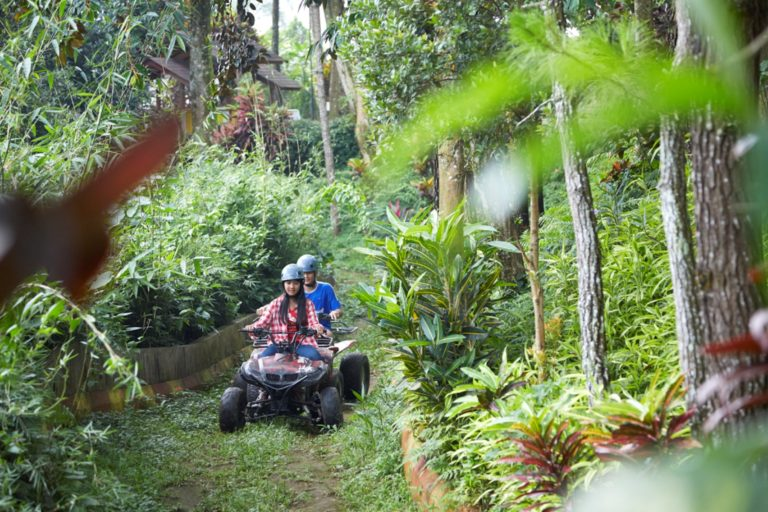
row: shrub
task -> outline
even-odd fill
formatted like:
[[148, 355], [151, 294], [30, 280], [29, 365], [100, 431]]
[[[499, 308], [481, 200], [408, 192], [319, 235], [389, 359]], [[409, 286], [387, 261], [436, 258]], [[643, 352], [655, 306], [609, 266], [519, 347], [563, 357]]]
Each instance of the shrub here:
[[[325, 167], [323, 154], [322, 137], [319, 121], [307, 119], [290, 122], [288, 127], [290, 132], [287, 143], [287, 171], [295, 173], [305, 168], [317, 176], [325, 176]], [[344, 169], [350, 159], [359, 157], [359, 149], [355, 138], [354, 127], [354, 121], [349, 115], [331, 120], [330, 126], [331, 143], [333, 149], [335, 170]]]
[[112, 332], [126, 341], [137, 340], [144, 346], [162, 346], [187, 342], [231, 320], [240, 312], [250, 312], [279, 293], [274, 271], [308, 250], [303, 241], [307, 239], [319, 239], [318, 232], [322, 225], [317, 215], [305, 213], [302, 198], [310, 195], [313, 187], [303, 176], [289, 177], [265, 171], [265, 163], [258, 158], [235, 162], [235, 156], [219, 148], [188, 145], [183, 161], [171, 178], [156, 180], [118, 210], [114, 232], [120, 252], [96, 282], [99, 287], [96, 308]]
[[97, 475], [93, 453], [95, 446], [103, 441], [105, 432], [92, 426], [78, 424], [53, 390], [67, 388], [67, 379], [74, 381], [75, 389], [85, 384], [80, 375], [67, 375], [67, 363], [83, 343], [92, 354], [103, 358], [105, 369], [129, 387], [129, 393], [135, 392], [139, 386], [130, 366], [116, 355], [89, 315], [73, 305], [56, 290], [45, 285], [31, 284], [25, 286], [0, 311], [0, 369], [0, 456], [3, 462], [0, 466], [0, 510], [64, 510], [103, 509], [107, 495], [99, 496], [97, 487], [93, 485]]
[[445, 218], [439, 218], [436, 212], [418, 214], [410, 221], [402, 221], [389, 211], [390, 234], [387, 238], [370, 240], [375, 249], [359, 249], [373, 258], [385, 275], [378, 287], [361, 287], [355, 295], [368, 309], [370, 315], [389, 336], [397, 339], [395, 358], [402, 363], [405, 377], [411, 384], [406, 396], [419, 413], [427, 415], [429, 421], [435, 421], [444, 414], [445, 397], [457, 386], [468, 382], [468, 376], [461, 371], [461, 367], [472, 367], [489, 355], [490, 349], [486, 344], [498, 322], [492, 313], [491, 305], [502, 298], [501, 266], [495, 256], [498, 250], [507, 246], [491, 239], [495, 229], [489, 226], [465, 223], [462, 207]]

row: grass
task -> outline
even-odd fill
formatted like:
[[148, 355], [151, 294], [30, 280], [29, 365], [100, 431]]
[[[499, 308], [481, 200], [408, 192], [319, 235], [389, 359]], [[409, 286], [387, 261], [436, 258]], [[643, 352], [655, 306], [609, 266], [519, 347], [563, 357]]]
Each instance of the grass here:
[[340, 430], [318, 433], [298, 423], [282, 419], [248, 424], [243, 431], [233, 434], [219, 433], [217, 415], [219, 398], [230, 377], [225, 376], [204, 391], [179, 393], [148, 409], [98, 415], [93, 419], [98, 426], [110, 426], [109, 443], [98, 455], [101, 482], [115, 494], [116, 510], [205, 511], [347, 510], [352, 511], [414, 511], [402, 472], [398, 419], [402, 410], [401, 394], [392, 380], [393, 374], [383, 349], [383, 341], [374, 328], [369, 326], [359, 330], [359, 349], [370, 355], [377, 384], [365, 402], [356, 406]]

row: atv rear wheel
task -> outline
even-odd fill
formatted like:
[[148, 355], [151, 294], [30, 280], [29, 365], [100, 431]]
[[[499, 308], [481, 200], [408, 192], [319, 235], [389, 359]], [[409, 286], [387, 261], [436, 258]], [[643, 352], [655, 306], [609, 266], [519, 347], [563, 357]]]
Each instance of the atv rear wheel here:
[[243, 428], [245, 424], [245, 416], [246, 396], [244, 391], [238, 387], [229, 387], [224, 392], [221, 399], [219, 414], [219, 420], [220, 430], [226, 433], [230, 433]]
[[337, 390], [341, 399], [345, 396], [345, 390], [344, 377], [340, 370], [336, 370], [338, 371], [334, 371], [334, 376], [332, 382], [332, 384]]
[[321, 390], [320, 395], [320, 405], [322, 421], [326, 426], [341, 426], [343, 422], [342, 402], [336, 387], [330, 386]]
[[342, 360], [340, 366], [340, 371], [343, 375], [344, 387], [344, 398], [350, 400], [356, 400], [356, 394], [364, 398], [368, 391], [370, 380], [370, 366], [368, 358], [365, 354], [359, 353], [353, 353], [345, 356]]

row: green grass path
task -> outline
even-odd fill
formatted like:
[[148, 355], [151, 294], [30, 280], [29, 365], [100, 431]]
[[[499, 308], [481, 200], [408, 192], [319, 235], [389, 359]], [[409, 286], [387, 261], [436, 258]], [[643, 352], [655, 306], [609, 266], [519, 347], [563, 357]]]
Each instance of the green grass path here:
[[230, 375], [225, 375], [203, 391], [179, 393], [150, 408], [95, 416], [99, 426], [110, 425], [108, 447], [98, 454], [105, 482], [121, 481], [121, 494], [125, 496], [123, 510], [190, 511], [403, 511], [414, 510], [402, 473], [398, 427], [396, 423], [403, 406], [392, 377], [392, 369], [381, 348], [383, 343], [373, 327], [364, 327], [358, 331], [359, 349], [370, 355], [376, 385], [366, 402], [348, 409], [344, 426], [337, 431], [323, 431], [283, 418], [247, 424], [244, 430], [233, 434], [222, 434], [218, 428], [218, 409], [221, 393], [229, 384]]

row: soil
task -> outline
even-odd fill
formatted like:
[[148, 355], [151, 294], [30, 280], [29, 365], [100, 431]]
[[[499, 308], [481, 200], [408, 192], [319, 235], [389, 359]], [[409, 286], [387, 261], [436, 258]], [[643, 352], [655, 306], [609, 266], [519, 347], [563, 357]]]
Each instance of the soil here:
[[186, 483], [183, 485], [167, 489], [166, 494], [165, 503], [173, 508], [174, 512], [192, 512], [198, 504], [202, 501], [203, 495], [203, 488], [197, 484], [191, 483]]
[[286, 478], [290, 479], [288, 483], [290, 488], [294, 490], [298, 498], [298, 502], [294, 503], [290, 510], [299, 511], [341, 511], [335, 492], [338, 479], [334, 474], [333, 468], [327, 463], [327, 454], [323, 453], [325, 446], [316, 447], [316, 443], [322, 443], [321, 438], [312, 436], [304, 440], [304, 445], [290, 452], [290, 456], [285, 465]]

